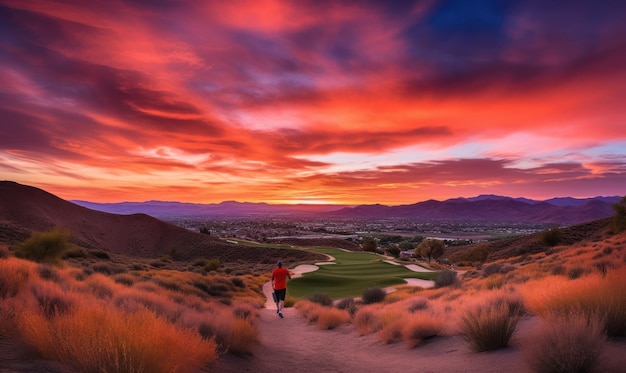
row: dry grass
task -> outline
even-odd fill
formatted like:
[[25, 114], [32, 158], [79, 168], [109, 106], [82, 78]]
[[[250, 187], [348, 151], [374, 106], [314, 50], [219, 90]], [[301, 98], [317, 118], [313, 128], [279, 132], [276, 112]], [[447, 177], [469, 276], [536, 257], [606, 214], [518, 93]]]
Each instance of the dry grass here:
[[596, 320], [588, 320], [585, 316], [575, 315], [564, 317], [549, 318], [524, 348], [524, 356], [527, 363], [535, 373], [555, 373], [590, 372], [596, 369], [605, 338], [602, 324]]
[[366, 335], [374, 333], [380, 330], [382, 326], [382, 324], [377, 312], [375, 306], [367, 306], [359, 309], [356, 313], [354, 318], [353, 323], [356, 327], [360, 335]]
[[124, 372], [169, 372], [203, 366], [217, 358], [214, 342], [205, 340], [193, 331], [179, 329], [165, 320], [146, 310], [128, 313], [94, 304], [89, 305], [83, 304], [72, 312], [48, 318], [40, 313], [31, 311], [18, 317], [18, 325], [26, 341], [33, 346], [46, 358], [62, 362], [83, 371]]
[[546, 287], [542, 290], [532, 288], [527, 291], [526, 298], [529, 309], [546, 319], [552, 316], [561, 317], [572, 315], [580, 315], [590, 320], [596, 319], [600, 321], [609, 336], [626, 336], [626, 270], [622, 269], [608, 272], [605, 276], [596, 274], [576, 280], [570, 281], [564, 278], [553, 279], [542, 284]]
[[351, 321], [351, 317], [348, 311], [330, 307], [326, 307], [320, 310], [317, 320], [317, 326], [323, 330], [327, 330], [334, 329]]
[[445, 328], [445, 318], [440, 315], [437, 315], [430, 312], [416, 312], [406, 317], [402, 331], [402, 336], [404, 340], [409, 348], [414, 348], [421, 344], [425, 340], [442, 334]]
[[239, 354], [252, 354], [254, 347], [259, 340], [259, 332], [254, 322], [256, 315], [256, 311], [251, 309], [246, 310], [218, 305], [213, 305], [212, 309], [197, 314], [196, 321], [192, 322], [198, 326], [196, 326], [199, 332], [204, 338], [209, 340], [213, 339], [218, 345], [219, 351]]
[[7, 298], [16, 296], [28, 280], [36, 265], [32, 263], [14, 258], [6, 258], [4, 259], [0, 259], [0, 300]]
[[[153, 270], [146, 266], [126, 273], [108, 275], [74, 267], [53, 267], [5, 255], [0, 261], [0, 336], [16, 335], [47, 359], [55, 360], [72, 366], [81, 371], [134, 372], [155, 372], [188, 371], [216, 360], [219, 352], [250, 354], [259, 340], [259, 332], [255, 323], [258, 309], [265, 303], [260, 293], [265, 277], [244, 275], [236, 278], [223, 275], [203, 276], [197, 273], [168, 270]], [[217, 298], [209, 295], [197, 287], [197, 283], [227, 289]], [[166, 281], [170, 284], [166, 288], [158, 281]]]
[[478, 352], [498, 349], [508, 346], [511, 338], [521, 317], [522, 311], [521, 299], [510, 295], [499, 294], [483, 300], [468, 308], [465, 313], [461, 318], [461, 328], [466, 339], [469, 343], [472, 349]]
[[316, 322], [320, 312], [320, 310], [323, 306], [318, 303], [308, 300], [300, 300], [294, 306], [300, 315], [304, 317], [307, 321], [312, 323]]
[[397, 342], [402, 339], [402, 332], [405, 321], [403, 315], [405, 311], [401, 310], [400, 307], [394, 306], [388, 306], [378, 311], [378, 314], [376, 318], [379, 322], [380, 328], [377, 335], [380, 340], [388, 344]]

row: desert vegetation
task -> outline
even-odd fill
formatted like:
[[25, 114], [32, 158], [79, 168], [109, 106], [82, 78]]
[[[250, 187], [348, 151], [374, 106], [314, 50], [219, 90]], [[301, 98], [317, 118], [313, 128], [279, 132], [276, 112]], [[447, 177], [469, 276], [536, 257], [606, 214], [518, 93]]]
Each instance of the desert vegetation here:
[[[268, 279], [254, 275], [236, 276], [214, 273], [155, 268], [145, 263], [129, 265], [99, 260], [89, 262], [83, 258], [80, 266], [59, 261], [64, 233], [54, 232], [28, 240], [18, 248], [17, 254], [37, 261], [32, 261], [16, 257], [5, 247], [1, 247], [0, 264], [0, 338], [19, 338], [33, 348], [42, 358], [60, 363], [79, 371], [136, 372], [161, 372], [186, 371], [206, 366], [224, 353], [249, 354], [260, 337], [254, 320], [263, 301], [259, 288]], [[42, 243], [51, 243], [53, 250], [42, 249]]]

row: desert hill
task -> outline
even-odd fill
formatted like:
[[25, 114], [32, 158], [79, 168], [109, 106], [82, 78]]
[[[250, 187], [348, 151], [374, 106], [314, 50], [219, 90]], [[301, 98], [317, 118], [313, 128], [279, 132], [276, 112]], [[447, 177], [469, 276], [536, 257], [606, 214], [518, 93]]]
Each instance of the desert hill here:
[[228, 243], [207, 235], [194, 232], [159, 220], [144, 214], [120, 215], [91, 210], [69, 202], [40, 189], [8, 181], [0, 181], [0, 243], [12, 244], [22, 241], [30, 236], [32, 232], [43, 232], [59, 226], [70, 231], [75, 244], [88, 249], [102, 249], [112, 253], [136, 257], [153, 258], [166, 254], [171, 256], [176, 260], [188, 260], [199, 257], [218, 258], [223, 262], [235, 261], [258, 262], [270, 264], [275, 262], [275, 258], [281, 258], [287, 262], [296, 261], [319, 260], [324, 258], [316, 254], [306, 252], [273, 248], [245, 247]]
[[[516, 237], [496, 240], [486, 243], [489, 253], [488, 261], [503, 259], [529, 254], [534, 254], [547, 251], [551, 248], [543, 242], [543, 236], [545, 231]], [[605, 218], [566, 227], [560, 228], [561, 237], [557, 244], [562, 245], [571, 246], [586, 241], [601, 241], [610, 236], [610, 226], [611, 218]], [[453, 261], [463, 261], [471, 250], [476, 244], [456, 247], [446, 248], [446, 257]]]

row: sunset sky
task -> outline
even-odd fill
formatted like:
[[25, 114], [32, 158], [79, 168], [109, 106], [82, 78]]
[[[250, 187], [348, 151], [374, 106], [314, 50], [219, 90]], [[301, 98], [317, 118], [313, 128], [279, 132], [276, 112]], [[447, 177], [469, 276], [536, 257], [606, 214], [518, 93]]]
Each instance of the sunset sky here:
[[300, 1], [66, 0], [0, 0], [0, 178], [42, 188], [63, 198], [105, 202], [161, 200], [207, 203], [229, 200], [277, 203], [377, 203], [396, 205], [427, 200], [493, 194], [540, 199], [562, 196], [626, 195], [626, 1], [502, 1]]

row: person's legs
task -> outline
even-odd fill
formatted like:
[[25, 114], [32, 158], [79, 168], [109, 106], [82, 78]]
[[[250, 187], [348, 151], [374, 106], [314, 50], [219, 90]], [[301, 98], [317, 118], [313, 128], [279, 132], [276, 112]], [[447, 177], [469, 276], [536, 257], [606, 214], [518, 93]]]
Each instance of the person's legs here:
[[281, 318], [282, 316], [283, 318], [282, 312], [283, 306], [284, 308], [284, 303], [286, 295], [286, 289], [279, 289], [281, 290], [276, 290], [277, 302], [277, 312]]

